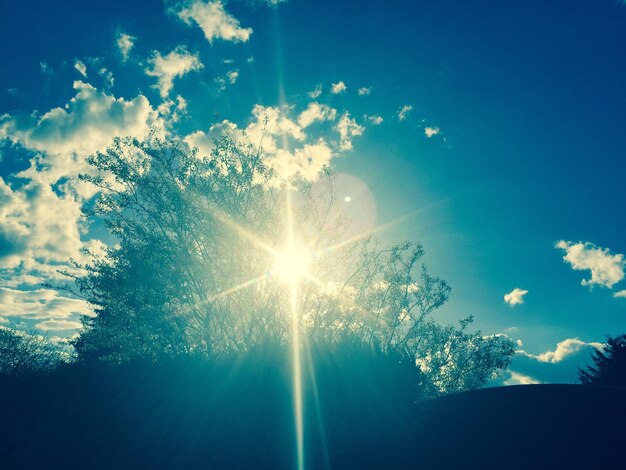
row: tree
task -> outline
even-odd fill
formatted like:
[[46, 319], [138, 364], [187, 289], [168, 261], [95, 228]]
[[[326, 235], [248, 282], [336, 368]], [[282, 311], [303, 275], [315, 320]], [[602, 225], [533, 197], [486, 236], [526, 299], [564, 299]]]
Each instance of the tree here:
[[586, 370], [579, 369], [579, 377], [582, 384], [588, 385], [611, 386], [626, 386], [626, 333], [615, 337], [608, 336], [603, 348], [594, 350], [592, 354], [593, 365], [587, 366]]
[[304, 344], [334, 344], [349, 336], [384, 354], [398, 354], [417, 364], [429, 378], [435, 394], [479, 387], [509, 362], [514, 347], [501, 337], [483, 337], [480, 332], [466, 333], [471, 317], [462, 321], [460, 328], [439, 325], [430, 316], [447, 301], [451, 287], [420, 263], [424, 250], [420, 244], [406, 243], [383, 249], [369, 236], [350, 233], [350, 226], [337, 207], [331, 171], [325, 171], [322, 183], [284, 182], [264, 164], [262, 148], [226, 137], [216, 139], [210, 155], [201, 155], [180, 141], [117, 139], [107, 151], [88, 158], [96, 171], [80, 179], [97, 187], [101, 194], [86, 215], [103, 219], [118, 244], [91, 255], [92, 263], [79, 266], [85, 275], [73, 276], [81, 295], [96, 307], [96, 317], [83, 319], [84, 329], [74, 344], [80, 360], [110, 360], [119, 362], [134, 357], [154, 357], [192, 353], [207, 356], [245, 351], [261, 343], [291, 341], [293, 293], [273, 270], [279, 250], [289, 242], [286, 227], [292, 227], [293, 236], [312, 254], [308, 271], [297, 292], [298, 337], [305, 338]]
[[0, 327], [0, 375], [6, 375], [15, 376], [52, 370], [61, 362], [61, 354], [60, 349], [49, 342], [42, 336], [30, 334], [3, 327]]

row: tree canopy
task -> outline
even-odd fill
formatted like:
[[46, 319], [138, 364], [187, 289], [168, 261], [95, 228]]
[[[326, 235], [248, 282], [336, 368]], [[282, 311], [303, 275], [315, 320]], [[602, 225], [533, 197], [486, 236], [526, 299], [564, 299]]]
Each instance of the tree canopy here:
[[289, 342], [293, 335], [290, 290], [273, 270], [277, 251], [286, 244], [286, 225], [292, 227], [294, 236], [311, 254], [311, 266], [297, 293], [298, 336], [304, 344], [331, 344], [351, 338], [383, 354], [401, 355], [413, 362], [428, 378], [433, 394], [478, 388], [508, 365], [514, 346], [505, 338], [467, 331], [472, 318], [463, 319], [458, 327], [434, 322], [432, 314], [448, 300], [450, 288], [445, 281], [431, 274], [421, 261], [424, 251], [420, 244], [408, 242], [385, 248], [368, 235], [351, 233], [350, 222], [338, 211], [333, 186], [334, 176], [327, 170], [315, 187], [309, 183], [281, 181], [264, 163], [262, 147], [224, 137], [215, 140], [211, 153], [204, 156], [177, 139], [140, 141], [128, 138], [116, 139], [111, 147], [88, 158], [95, 171], [80, 177], [86, 183], [96, 185], [100, 194], [86, 215], [103, 220], [114, 238], [100, 253], [90, 252], [92, 262], [79, 266], [85, 275], [73, 276], [80, 294], [95, 306], [96, 316], [83, 318], [84, 329], [74, 343], [80, 361], [103, 360], [118, 362], [137, 357], [156, 358], [165, 355], [193, 354], [207, 357], [245, 351], [260, 344]]

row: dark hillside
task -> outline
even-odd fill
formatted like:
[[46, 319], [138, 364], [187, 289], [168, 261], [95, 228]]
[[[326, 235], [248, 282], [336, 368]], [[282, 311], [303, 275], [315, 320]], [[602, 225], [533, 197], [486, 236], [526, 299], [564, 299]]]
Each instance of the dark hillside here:
[[424, 463], [433, 468], [603, 468], [626, 468], [626, 389], [595, 387], [576, 385], [525, 385], [485, 389], [449, 396], [429, 402], [422, 416], [422, 424], [426, 431]]
[[[67, 367], [47, 376], [0, 380], [0, 442], [1, 468], [294, 468], [295, 446], [289, 361], [276, 361], [281, 352], [216, 363], [189, 360], [95, 368]], [[556, 385], [507, 387], [481, 390], [415, 404], [415, 368], [384, 359], [361, 355], [361, 361], [345, 362], [340, 355], [317, 355], [315, 386], [307, 373], [304, 388], [306, 460], [309, 468], [589, 468], [611, 463], [621, 468], [625, 454], [626, 390]]]

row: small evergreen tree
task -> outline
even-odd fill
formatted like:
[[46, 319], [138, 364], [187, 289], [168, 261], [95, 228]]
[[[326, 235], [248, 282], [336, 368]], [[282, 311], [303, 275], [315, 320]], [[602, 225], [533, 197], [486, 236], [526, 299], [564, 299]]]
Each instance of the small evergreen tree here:
[[579, 377], [582, 384], [588, 385], [611, 386], [626, 386], [626, 334], [613, 337], [609, 336], [602, 349], [596, 349], [592, 355], [593, 365], [587, 366], [587, 370], [579, 369]]

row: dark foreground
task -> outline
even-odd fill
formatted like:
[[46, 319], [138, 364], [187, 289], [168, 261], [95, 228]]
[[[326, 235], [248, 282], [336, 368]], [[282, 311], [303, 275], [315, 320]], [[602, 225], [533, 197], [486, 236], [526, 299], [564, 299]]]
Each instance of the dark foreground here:
[[[294, 468], [296, 460], [291, 385], [288, 368], [249, 363], [226, 366], [171, 363], [154, 366], [101, 369], [70, 368], [45, 377], [0, 380], [0, 468]], [[624, 468], [626, 457], [626, 390], [564, 385], [543, 385], [494, 388], [454, 395], [420, 404], [411, 399], [411, 385], [399, 376], [369, 367], [348, 368], [330, 361], [316, 372], [316, 381], [305, 380], [305, 460], [308, 468], [553, 468]]]

